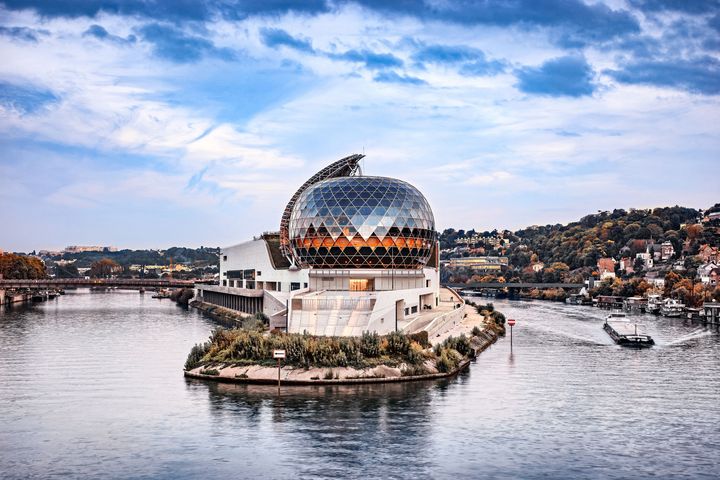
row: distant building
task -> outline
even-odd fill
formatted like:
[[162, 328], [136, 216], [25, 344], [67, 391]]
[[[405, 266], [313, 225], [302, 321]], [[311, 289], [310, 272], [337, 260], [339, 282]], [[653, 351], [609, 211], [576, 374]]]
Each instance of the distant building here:
[[709, 263], [699, 266], [697, 270], [697, 278], [704, 284], [711, 284], [712, 276], [712, 272], [718, 269], [718, 264], [714, 262], [709, 262]]
[[720, 212], [714, 212], [708, 214], [704, 217], [702, 218], [702, 222], [704, 223], [711, 222], [716, 220], [720, 220]]
[[628, 274], [634, 273], [634, 261], [632, 257], [622, 257], [619, 262], [619, 270], [624, 272]]
[[603, 280], [609, 278], [615, 279], [615, 267], [616, 261], [612, 258], [606, 257], [604, 258], [600, 258], [597, 263], [597, 267], [600, 274], [600, 279]]
[[449, 259], [448, 264], [450, 268], [466, 267], [479, 272], [499, 272], [508, 267], [508, 257], [486, 256], [479, 256], [477, 257], [473, 257], [455, 258]]
[[654, 265], [654, 256], [648, 251], [640, 253], [636, 253], [636, 258], [642, 259], [644, 266], [645, 269], [649, 269], [653, 267]]
[[664, 261], [670, 260], [675, 253], [674, 248], [671, 242], [667, 241], [661, 244], [661, 260]]
[[72, 253], [95, 252], [114, 252], [118, 251], [117, 247], [109, 246], [79, 246], [73, 245], [75, 246], [69, 246], [64, 249], [64, 253]]
[[664, 276], [662, 276], [657, 272], [649, 272], [644, 278], [645, 281], [654, 287], [663, 288], [665, 284]]
[[709, 279], [709, 285], [715, 286], [719, 284], [717, 280], [720, 280], [720, 268], [715, 268], [710, 272]]
[[699, 249], [698, 255], [703, 262], [710, 262], [717, 263], [719, 259], [718, 248], [709, 246], [711, 245], [705, 245], [701, 246], [700, 251]]

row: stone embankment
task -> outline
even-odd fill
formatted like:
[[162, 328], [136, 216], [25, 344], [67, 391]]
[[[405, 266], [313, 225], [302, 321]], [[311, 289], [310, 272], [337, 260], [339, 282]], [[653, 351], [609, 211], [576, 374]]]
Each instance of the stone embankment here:
[[190, 306], [204, 313], [224, 326], [234, 327], [240, 325], [241, 323], [248, 315], [244, 313], [209, 303], [195, 300], [189, 303]]

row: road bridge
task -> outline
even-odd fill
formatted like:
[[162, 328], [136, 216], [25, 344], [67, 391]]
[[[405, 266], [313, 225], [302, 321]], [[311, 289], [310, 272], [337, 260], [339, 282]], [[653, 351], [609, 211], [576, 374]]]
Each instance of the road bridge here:
[[443, 286], [447, 286], [456, 289], [466, 290], [467, 289], [501, 289], [505, 288], [512, 289], [554, 289], [558, 288], [567, 289], [573, 289], [586, 287], [584, 283], [564, 283], [560, 282], [554, 283], [542, 283], [520, 282], [509, 282], [505, 283], [497, 282], [476, 282], [474, 283], [467, 283], [463, 284], [457, 283], [444, 284]]

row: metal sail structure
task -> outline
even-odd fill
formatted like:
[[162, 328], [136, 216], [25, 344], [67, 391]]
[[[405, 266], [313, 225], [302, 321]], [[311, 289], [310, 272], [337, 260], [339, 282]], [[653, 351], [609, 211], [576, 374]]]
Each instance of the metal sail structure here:
[[280, 245], [281, 251], [291, 262], [294, 266], [295, 263], [290, 246], [289, 231], [290, 216], [297, 200], [304, 191], [311, 186], [321, 181], [331, 178], [350, 176], [356, 174], [360, 169], [360, 160], [366, 156], [363, 154], [353, 154], [332, 163], [319, 171], [304, 183], [294, 194], [286, 206], [281, 218], [280, 229]]

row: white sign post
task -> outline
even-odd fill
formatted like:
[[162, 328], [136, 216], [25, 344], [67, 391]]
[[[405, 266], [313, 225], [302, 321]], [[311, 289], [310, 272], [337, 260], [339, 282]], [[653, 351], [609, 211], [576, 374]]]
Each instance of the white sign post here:
[[286, 351], [284, 350], [274, 350], [273, 353], [273, 358], [277, 359], [278, 363], [278, 388], [280, 388], [281, 376], [281, 360], [286, 358]]

